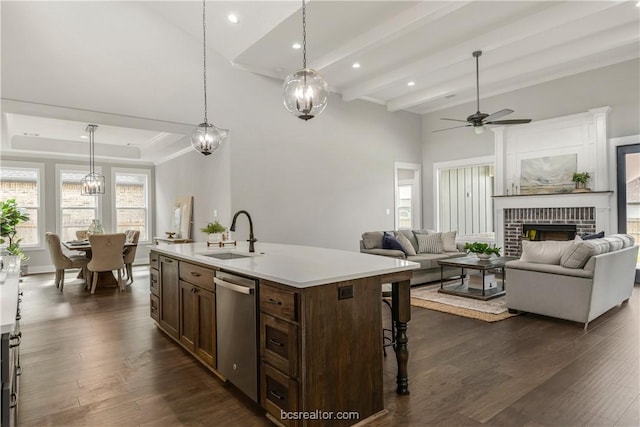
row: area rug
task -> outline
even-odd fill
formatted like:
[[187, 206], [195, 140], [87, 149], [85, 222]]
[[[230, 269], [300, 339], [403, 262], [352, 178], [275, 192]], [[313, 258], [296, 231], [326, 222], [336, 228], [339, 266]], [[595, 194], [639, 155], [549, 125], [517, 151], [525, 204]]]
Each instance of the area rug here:
[[504, 296], [486, 301], [438, 293], [440, 284], [415, 287], [411, 289], [411, 304], [415, 306], [480, 320], [487, 322], [494, 322], [503, 320], [518, 315], [509, 313], [506, 304], [506, 297]]

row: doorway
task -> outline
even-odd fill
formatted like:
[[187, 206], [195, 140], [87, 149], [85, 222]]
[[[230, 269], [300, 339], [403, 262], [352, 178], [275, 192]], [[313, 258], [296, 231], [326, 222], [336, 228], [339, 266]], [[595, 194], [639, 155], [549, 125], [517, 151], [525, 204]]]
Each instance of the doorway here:
[[[640, 144], [617, 146], [617, 200], [618, 222], [618, 232], [629, 234], [635, 238], [636, 245], [640, 244]], [[636, 282], [640, 282], [640, 254], [636, 266]]]

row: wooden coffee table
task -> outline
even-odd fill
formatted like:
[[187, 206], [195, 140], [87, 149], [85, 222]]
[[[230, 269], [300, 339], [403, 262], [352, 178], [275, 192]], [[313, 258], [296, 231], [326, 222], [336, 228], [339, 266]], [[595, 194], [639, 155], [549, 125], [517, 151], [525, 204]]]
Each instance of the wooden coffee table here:
[[[441, 283], [438, 292], [448, 294], [477, 299], [483, 300], [487, 300], [504, 295], [506, 291], [506, 281], [505, 266], [506, 262], [517, 259], [516, 257], [498, 257], [487, 259], [480, 259], [474, 256], [455, 258], [438, 261], [441, 268]], [[480, 271], [482, 275], [482, 289], [473, 289], [464, 283], [465, 269], [471, 269]], [[444, 284], [444, 267], [457, 267], [461, 269], [461, 276], [460, 283]], [[496, 288], [485, 289], [485, 274], [491, 270], [498, 271], [502, 276], [501, 284], [499, 280]]]

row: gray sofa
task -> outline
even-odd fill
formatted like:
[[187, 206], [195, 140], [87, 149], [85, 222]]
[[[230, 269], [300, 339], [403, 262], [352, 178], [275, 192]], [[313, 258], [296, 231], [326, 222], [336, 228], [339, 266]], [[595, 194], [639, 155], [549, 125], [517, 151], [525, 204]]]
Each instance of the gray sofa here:
[[566, 242], [566, 247], [561, 249], [559, 263], [557, 254], [550, 262], [549, 245], [545, 246], [545, 242], [527, 242], [543, 244], [538, 247], [531, 246], [534, 252], [523, 246], [523, 253], [520, 259], [506, 263], [507, 290], [506, 295], [507, 305], [510, 311], [520, 311], [534, 313], [582, 323], [586, 331], [589, 322], [617, 305], [626, 301], [630, 298], [633, 289], [638, 251], [631, 236], [624, 234], [618, 234], [599, 239], [584, 241]]
[[[412, 256], [406, 256], [403, 251], [391, 249], [382, 249], [382, 240], [384, 231], [373, 231], [363, 233], [360, 242], [360, 252], [365, 253], [397, 258], [406, 259], [420, 264], [421, 268], [413, 271], [413, 277], [410, 283], [412, 285], [422, 284], [428, 282], [439, 280], [441, 276], [440, 264], [436, 261], [454, 257], [462, 257], [466, 255], [464, 251], [464, 244], [457, 246], [457, 251], [450, 251], [436, 254], [422, 253], [418, 253]], [[413, 230], [401, 230], [397, 231], [386, 231], [391, 234], [401, 233], [409, 240], [416, 252], [418, 252], [418, 243], [414, 235]], [[460, 269], [456, 268], [444, 267], [444, 277], [447, 278], [460, 275]], [[421, 233], [432, 233], [435, 231], [429, 230], [420, 230]]]

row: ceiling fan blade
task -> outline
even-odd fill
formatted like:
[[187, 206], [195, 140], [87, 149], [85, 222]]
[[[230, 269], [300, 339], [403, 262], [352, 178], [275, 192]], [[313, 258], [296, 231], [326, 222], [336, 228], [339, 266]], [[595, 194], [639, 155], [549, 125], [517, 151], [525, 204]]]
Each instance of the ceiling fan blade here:
[[440, 129], [432, 131], [433, 132], [438, 132], [448, 130], [459, 128], [473, 126], [470, 124], [466, 124], [468, 125], [464, 125], [452, 127], [448, 128]]
[[456, 119], [446, 118], [441, 118], [441, 120], [455, 121], [458, 122], [467, 123], [467, 121], [465, 120]]
[[502, 109], [504, 110], [497, 111], [490, 115], [485, 118], [485, 121], [491, 121], [499, 118], [505, 116], [514, 112], [514, 110], [508, 109]]
[[524, 124], [529, 123], [533, 120], [531, 119], [512, 119], [508, 120], [501, 120], [489, 122], [485, 122], [485, 124]]

